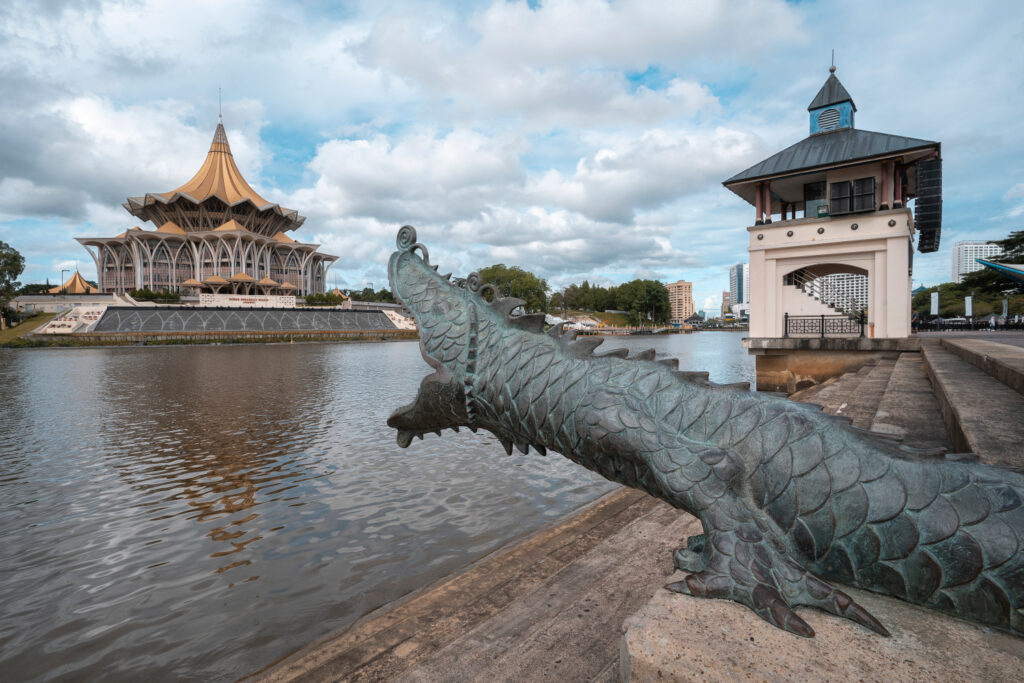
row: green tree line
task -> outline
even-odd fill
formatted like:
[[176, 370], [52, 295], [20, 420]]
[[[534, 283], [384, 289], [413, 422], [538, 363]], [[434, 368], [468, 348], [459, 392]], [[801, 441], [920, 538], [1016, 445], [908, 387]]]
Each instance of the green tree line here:
[[548, 296], [548, 284], [545, 280], [517, 266], [495, 264], [479, 270], [482, 280], [495, 286], [502, 296], [511, 296], [525, 300], [527, 312], [545, 312], [575, 310], [602, 312], [606, 310], [619, 310], [628, 312], [630, 324], [638, 325], [645, 321], [664, 323], [670, 319], [671, 313], [667, 287], [657, 280], [638, 279], [615, 286], [603, 287], [584, 281], [581, 285], [573, 284]]

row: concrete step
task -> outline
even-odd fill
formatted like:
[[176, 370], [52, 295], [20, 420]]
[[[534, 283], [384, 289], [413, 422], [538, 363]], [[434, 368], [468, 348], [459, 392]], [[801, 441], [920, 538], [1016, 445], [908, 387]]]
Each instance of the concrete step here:
[[862, 367], [857, 371], [844, 374], [834, 382], [823, 388], [820, 392], [805, 401], [821, 406], [824, 412], [834, 415], [843, 415], [849, 406], [851, 398], [859, 385], [870, 373], [877, 363], [873, 362]]
[[854, 426], [863, 429], [870, 429], [884, 394], [889, 383], [890, 377], [896, 364], [896, 359], [881, 359], [861, 380], [849, 398], [848, 405], [840, 414], [845, 415], [851, 419]]
[[968, 362], [992, 376], [1018, 393], [1024, 394], [1024, 348], [1017, 346], [981, 339], [958, 339], [944, 338], [939, 342], [943, 348], [956, 354]]
[[976, 453], [982, 462], [995, 465], [1018, 467], [1024, 466], [1024, 444], [1019, 436], [1024, 432], [1024, 397], [997, 379], [983, 372], [951, 351], [945, 350], [935, 341], [922, 342], [922, 354], [953, 446], [956, 451]]
[[896, 362], [870, 427], [872, 431], [891, 435], [902, 438], [904, 444], [917, 448], [943, 448], [949, 451], [954, 450], [945, 430], [945, 426], [939, 405], [927, 376], [921, 353], [901, 353]]

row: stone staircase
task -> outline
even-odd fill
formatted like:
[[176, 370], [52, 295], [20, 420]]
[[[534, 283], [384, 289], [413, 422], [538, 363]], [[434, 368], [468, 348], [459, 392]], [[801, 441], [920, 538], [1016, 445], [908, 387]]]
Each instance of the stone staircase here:
[[791, 395], [791, 399], [820, 405], [826, 413], [849, 417], [854, 426], [890, 435], [915, 448], [943, 448], [952, 453], [975, 453], [983, 463], [1024, 468], [1024, 347], [983, 339], [922, 339], [921, 352], [905, 352], [867, 365], [858, 370]]
[[923, 340], [922, 351], [951, 442], [956, 451], [976, 453], [982, 462], [1001, 466], [1024, 467], [1024, 396], [1020, 393], [1024, 385], [1024, 348], [988, 340], [972, 338]]

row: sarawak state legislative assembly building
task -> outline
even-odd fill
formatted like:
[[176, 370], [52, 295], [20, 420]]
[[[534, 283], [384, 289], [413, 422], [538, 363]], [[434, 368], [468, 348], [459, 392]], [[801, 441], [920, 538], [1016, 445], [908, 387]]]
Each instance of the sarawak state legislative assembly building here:
[[317, 252], [319, 245], [299, 243], [286, 234], [301, 227], [306, 217], [261, 198], [245, 181], [234, 161], [222, 123], [218, 123], [206, 160], [194, 177], [176, 190], [129, 198], [123, 205], [130, 214], [157, 227], [149, 231], [136, 226], [113, 238], [76, 238], [95, 260], [100, 293], [122, 293], [137, 289], [253, 294], [287, 294], [302, 295], [325, 292], [326, 271], [338, 257]]

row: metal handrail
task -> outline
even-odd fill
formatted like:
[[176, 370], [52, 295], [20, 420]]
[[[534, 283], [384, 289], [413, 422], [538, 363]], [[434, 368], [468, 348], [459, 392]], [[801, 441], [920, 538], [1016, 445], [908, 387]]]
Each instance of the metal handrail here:
[[861, 302], [830, 285], [822, 278], [826, 276], [816, 275], [805, 268], [801, 268], [788, 274], [784, 278], [784, 284], [794, 286], [811, 296], [838, 313], [854, 316], [863, 313], [865, 306]]

